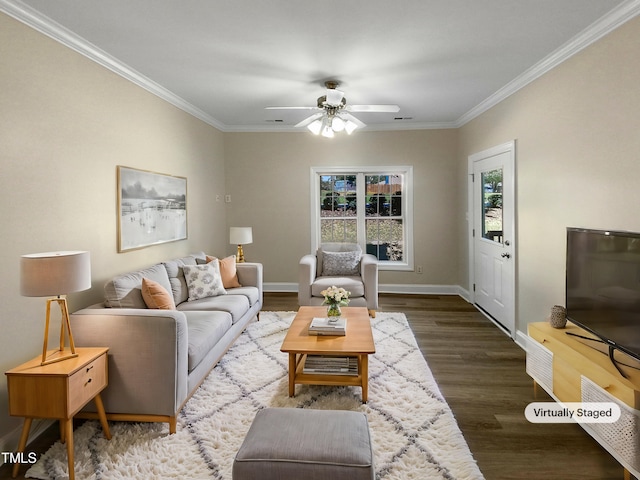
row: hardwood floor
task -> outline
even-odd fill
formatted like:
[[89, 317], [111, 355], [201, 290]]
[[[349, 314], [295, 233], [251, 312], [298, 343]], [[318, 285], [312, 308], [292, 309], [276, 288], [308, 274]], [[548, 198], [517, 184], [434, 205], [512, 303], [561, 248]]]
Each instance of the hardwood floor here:
[[[397, 311], [405, 313], [422, 352], [445, 398], [452, 409], [465, 438], [486, 480], [548, 479], [556, 480], [623, 480], [623, 468], [585, 432], [577, 424], [531, 424], [524, 418], [524, 409], [529, 402], [551, 400], [541, 389], [534, 398], [533, 382], [525, 372], [525, 352], [466, 301], [456, 296], [380, 295], [380, 311]], [[298, 309], [296, 294], [265, 293], [264, 311], [293, 311]], [[57, 425], [48, 430], [27, 449], [42, 454], [57, 438]], [[4, 465], [0, 470], [0, 479], [11, 478], [11, 465]], [[23, 466], [17, 478], [23, 478], [27, 468]]]

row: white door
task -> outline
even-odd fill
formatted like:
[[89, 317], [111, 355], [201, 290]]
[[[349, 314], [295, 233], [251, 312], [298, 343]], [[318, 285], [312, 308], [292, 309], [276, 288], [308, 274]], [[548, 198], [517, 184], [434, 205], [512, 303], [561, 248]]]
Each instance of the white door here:
[[515, 336], [515, 227], [514, 223], [515, 207], [515, 187], [514, 183], [515, 143], [510, 142], [473, 155], [469, 157], [469, 167], [472, 183], [470, 190], [472, 215], [471, 244], [470, 252], [472, 259], [470, 266], [473, 302], [511, 336]]

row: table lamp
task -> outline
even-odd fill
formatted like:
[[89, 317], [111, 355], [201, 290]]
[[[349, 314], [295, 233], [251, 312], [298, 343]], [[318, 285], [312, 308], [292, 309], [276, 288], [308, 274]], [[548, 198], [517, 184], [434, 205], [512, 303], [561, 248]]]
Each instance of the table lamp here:
[[231, 244], [237, 244], [237, 253], [236, 262], [241, 263], [245, 262], [243, 250], [243, 244], [252, 244], [252, 227], [230, 227], [230, 240], [229, 240]]
[[[41, 366], [79, 356], [76, 352], [70, 325], [66, 294], [86, 290], [91, 287], [90, 254], [86, 251], [60, 251], [22, 255], [21, 260], [21, 295], [32, 297], [55, 297], [47, 299], [45, 330]], [[51, 302], [57, 302], [61, 311], [60, 343], [59, 348], [50, 354], [47, 352], [51, 307]], [[70, 351], [65, 351], [65, 329], [68, 334]]]

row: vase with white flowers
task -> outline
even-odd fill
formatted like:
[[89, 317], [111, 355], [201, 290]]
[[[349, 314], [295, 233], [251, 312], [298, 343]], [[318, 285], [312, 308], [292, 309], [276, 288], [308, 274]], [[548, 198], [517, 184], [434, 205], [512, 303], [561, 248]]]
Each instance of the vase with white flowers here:
[[350, 292], [341, 287], [333, 286], [321, 292], [324, 297], [323, 305], [328, 305], [327, 315], [330, 322], [337, 322], [342, 313], [340, 307], [348, 305]]

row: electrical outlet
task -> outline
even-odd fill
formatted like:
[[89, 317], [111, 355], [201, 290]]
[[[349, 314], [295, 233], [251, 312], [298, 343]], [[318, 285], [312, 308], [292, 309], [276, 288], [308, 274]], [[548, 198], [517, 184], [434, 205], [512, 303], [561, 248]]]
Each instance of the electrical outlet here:
[[231, 196], [232, 195], [228, 194], [226, 195], [225, 196], [225, 202], [227, 203], [231, 203]]
[[215, 198], [216, 200], [216, 202], [220, 202], [221, 200], [221, 195], [217, 194]]
[[416, 273], [418, 274], [422, 274], [423, 272], [423, 267], [420, 265], [419, 264], [416, 268]]

